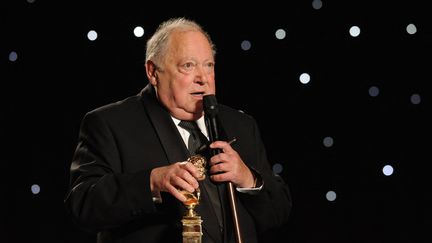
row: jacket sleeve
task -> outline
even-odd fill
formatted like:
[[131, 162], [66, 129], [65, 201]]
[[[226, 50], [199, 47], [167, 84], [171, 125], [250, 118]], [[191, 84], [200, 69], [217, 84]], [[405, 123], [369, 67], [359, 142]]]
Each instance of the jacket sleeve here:
[[109, 229], [129, 222], [145, 214], [153, 214], [157, 212], [151, 196], [149, 181], [150, 170], [144, 170], [133, 173], [122, 173], [122, 163], [119, 150], [116, 139], [108, 123], [96, 112], [86, 114], [81, 124], [78, 142], [73, 158], [70, 169], [70, 183], [69, 190], [65, 199], [65, 204], [66, 208], [75, 220], [84, 228], [94, 230]]
[[254, 219], [258, 232], [263, 232], [270, 229], [281, 226], [287, 223], [292, 205], [292, 200], [288, 186], [280, 176], [273, 173], [270, 166], [257, 124], [253, 118], [251, 118], [253, 122], [253, 135], [254, 145], [253, 156], [250, 157], [251, 161], [245, 161], [262, 177], [263, 187], [258, 193], [248, 194], [250, 193], [237, 193], [242, 203]]

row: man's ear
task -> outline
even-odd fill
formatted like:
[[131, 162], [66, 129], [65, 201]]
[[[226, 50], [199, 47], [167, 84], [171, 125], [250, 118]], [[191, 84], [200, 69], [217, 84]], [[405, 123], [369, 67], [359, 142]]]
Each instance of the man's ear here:
[[156, 86], [157, 84], [158, 79], [157, 76], [157, 68], [155, 64], [150, 60], [148, 60], [145, 64], [146, 74], [151, 85]]

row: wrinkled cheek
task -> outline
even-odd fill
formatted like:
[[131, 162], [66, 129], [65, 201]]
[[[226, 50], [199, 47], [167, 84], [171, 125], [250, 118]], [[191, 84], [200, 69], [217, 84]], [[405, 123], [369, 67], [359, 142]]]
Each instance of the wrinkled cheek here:
[[214, 82], [210, 82], [209, 85], [209, 89], [210, 93], [213, 93], [214, 94], [216, 90], [215, 82], [213, 81]]

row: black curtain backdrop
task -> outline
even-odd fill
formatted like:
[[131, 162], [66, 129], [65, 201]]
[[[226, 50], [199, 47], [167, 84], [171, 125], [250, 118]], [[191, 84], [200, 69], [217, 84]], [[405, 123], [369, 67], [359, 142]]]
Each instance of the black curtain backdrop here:
[[[291, 187], [294, 204], [289, 224], [282, 229], [268, 234], [269, 242], [431, 242], [432, 214], [432, 199], [430, 186], [430, 128], [431, 94], [432, 16], [422, 1], [385, 2], [369, 1], [323, 1], [321, 9], [314, 9], [311, 1], [240, 3], [194, 2], [167, 3], [86, 1], [15, 1], [2, 1], [0, 9], [1, 44], [0, 48], [1, 126], [2, 149], [1, 156], [1, 242], [81, 242], [95, 242], [93, 233], [81, 231], [66, 215], [63, 202], [68, 183], [68, 170], [77, 139], [80, 120], [86, 112], [99, 106], [138, 93], [147, 83], [144, 67], [145, 43], [160, 22], [171, 17], [183, 16], [198, 21], [210, 34], [217, 47], [216, 72], [218, 101], [253, 115], [258, 121], [272, 164], [282, 164], [281, 175]], [[141, 25], [145, 31], [141, 38], [134, 37], [132, 30]], [[352, 37], [349, 33], [350, 26], [360, 26], [360, 36]], [[382, 171], [385, 165], [391, 165], [395, 172], [390, 176], [385, 176]], [[303, 73], [309, 73], [311, 80], [303, 85], [298, 78]], [[90, 42], [86, 34], [91, 30], [97, 31], [98, 39]], [[274, 36], [277, 29], [286, 31], [286, 38], [279, 40]], [[325, 194], [333, 190], [337, 196], [335, 201], [328, 201]], [[241, 43], [246, 40], [252, 44], [248, 51], [241, 50]], [[406, 28], [413, 23], [418, 31], [408, 35]], [[324, 146], [323, 138], [332, 138], [334, 143], [329, 147]], [[378, 96], [369, 96], [371, 86], [379, 90]], [[39, 185], [40, 193], [32, 194], [31, 185]], [[422, 99], [417, 105], [411, 102], [413, 95]], [[18, 55], [15, 61], [8, 60], [13, 51]]]

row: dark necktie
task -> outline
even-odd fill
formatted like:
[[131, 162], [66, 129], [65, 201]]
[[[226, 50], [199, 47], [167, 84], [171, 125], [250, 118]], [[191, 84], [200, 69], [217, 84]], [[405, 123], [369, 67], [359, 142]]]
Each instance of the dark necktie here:
[[179, 124], [179, 126], [187, 130], [190, 134], [188, 141], [188, 149], [190, 153], [190, 155], [194, 155], [198, 153], [199, 153], [199, 149], [204, 145], [208, 143], [208, 141], [204, 134], [201, 131], [196, 122], [192, 121], [186, 121], [182, 120]]
[[[182, 120], [179, 124], [179, 126], [187, 130], [190, 134], [188, 141], [188, 149], [191, 155], [194, 155], [200, 152], [200, 148], [205, 144], [210, 143], [200, 129], [195, 121], [186, 121]], [[207, 175], [203, 182], [204, 188], [207, 192], [210, 198], [211, 204], [212, 204], [218, 220], [220, 229], [222, 232], [223, 228], [223, 221], [221, 203], [218, 190], [218, 186], [214, 184], [209, 180], [209, 176]], [[207, 160], [210, 158], [206, 158]]]

